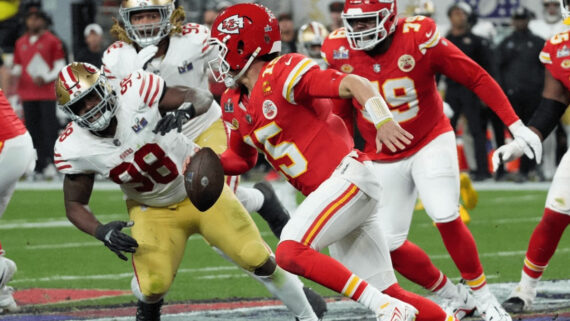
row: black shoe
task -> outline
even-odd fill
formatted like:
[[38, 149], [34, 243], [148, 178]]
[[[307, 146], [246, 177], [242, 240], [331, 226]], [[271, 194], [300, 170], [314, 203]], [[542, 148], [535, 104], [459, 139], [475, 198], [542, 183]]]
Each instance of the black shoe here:
[[525, 303], [524, 302], [521, 298], [517, 297], [511, 297], [502, 303], [503, 308], [508, 312], [511, 313], [522, 313], [524, 308]]
[[151, 304], [145, 303], [139, 300], [137, 306], [136, 321], [160, 321], [161, 312], [160, 312], [163, 302], [162, 298], [159, 302]]
[[254, 185], [254, 188], [260, 190], [264, 197], [264, 201], [261, 208], [258, 212], [268, 224], [270, 228], [276, 237], [279, 239], [283, 228], [289, 220], [290, 216], [286, 208], [282, 205], [270, 183], [266, 182], [259, 182]]
[[[325, 300], [320, 295], [310, 288], [306, 287], [303, 287], [303, 290], [314, 312], [320, 321], [322, 319], [324, 315], [327, 310], [327, 305]], [[295, 319], [298, 321], [298, 318]]]

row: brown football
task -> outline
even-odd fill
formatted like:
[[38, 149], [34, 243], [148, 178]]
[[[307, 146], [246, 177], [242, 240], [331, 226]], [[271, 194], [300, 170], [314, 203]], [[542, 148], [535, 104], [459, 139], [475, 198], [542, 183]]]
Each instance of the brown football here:
[[222, 165], [218, 156], [212, 149], [205, 147], [197, 152], [191, 159], [184, 174], [184, 183], [187, 195], [194, 206], [201, 211], [206, 211], [217, 201], [223, 189], [224, 183], [224, 173]]

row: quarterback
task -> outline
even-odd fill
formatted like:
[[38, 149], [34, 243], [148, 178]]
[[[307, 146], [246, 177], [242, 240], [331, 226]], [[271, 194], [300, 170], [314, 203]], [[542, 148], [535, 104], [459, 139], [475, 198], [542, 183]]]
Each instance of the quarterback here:
[[[223, 94], [223, 100], [228, 102], [222, 117], [231, 129], [229, 148], [220, 156], [226, 174], [238, 174], [246, 171], [254, 165], [259, 151], [263, 152], [269, 163], [286, 177], [290, 183], [307, 196], [284, 228], [276, 252], [276, 261], [284, 269], [317, 282], [362, 304], [374, 312], [378, 320], [414, 320], [416, 313], [418, 320], [454, 320], [432, 301], [403, 290], [397, 283], [378, 219], [373, 215], [381, 188], [363, 154], [353, 150], [353, 142], [342, 120], [331, 112], [330, 98], [354, 98], [363, 104], [375, 117], [377, 149], [402, 150], [413, 138], [396, 123], [379, 93], [366, 79], [353, 75], [345, 75], [333, 70], [321, 70], [314, 61], [300, 54], [279, 55], [281, 44], [279, 27], [276, 17], [266, 8], [257, 4], [238, 4], [228, 8], [217, 17], [213, 24], [210, 45], [218, 47], [220, 55], [209, 64], [215, 78], [230, 88]], [[333, 258], [318, 252], [328, 246]]]
[[[323, 44], [322, 50], [330, 67], [343, 73], [360, 75], [374, 83], [385, 98], [396, 121], [414, 136], [414, 140], [402, 150], [382, 150], [378, 154], [375, 147], [375, 127], [372, 116], [361, 103], [357, 101], [357, 125], [365, 141], [364, 151], [372, 160], [375, 173], [381, 183], [389, 187], [382, 190], [381, 200], [390, 200], [378, 209], [395, 269], [409, 279], [449, 300], [445, 309], [461, 318], [477, 309], [486, 321], [511, 321], [510, 317], [489, 290], [473, 237], [459, 216], [459, 173], [454, 135], [450, 124], [443, 112], [442, 100], [436, 88], [435, 73], [441, 73], [457, 81], [473, 91], [495, 112], [519, 140], [525, 143], [525, 153], [541, 157], [541, 148], [539, 138], [519, 120], [497, 83], [480, 67], [448, 41], [441, 37], [433, 20], [420, 16], [398, 19], [395, 0], [346, 0], [342, 16], [345, 27], [332, 32]], [[436, 224], [448, 251], [473, 295], [462, 286], [451, 283], [441, 271], [435, 267], [425, 252], [407, 239], [416, 197], [418, 193], [428, 214]]]
[[[207, 61], [215, 57], [216, 53], [207, 43], [210, 30], [203, 25], [192, 23], [183, 24], [184, 10], [180, 7], [175, 9], [173, 0], [123, 0], [119, 9], [122, 26], [117, 23], [112, 27], [111, 32], [120, 41], [114, 42], [103, 54], [103, 72], [116, 84], [127, 75], [141, 68], [162, 77], [168, 86], [186, 86], [196, 88], [208, 89]], [[289, 215], [280, 203], [271, 186], [265, 182], [257, 183], [252, 189], [238, 185], [238, 177], [228, 177], [228, 185], [235, 191], [238, 198], [249, 212], [258, 212], [267, 222], [278, 238]], [[189, 138], [200, 146], [207, 146], [220, 154], [227, 146], [226, 132], [220, 118], [222, 109], [214, 100], [207, 112], [184, 123], [181, 130]], [[184, 117], [184, 114], [172, 114], [168, 117]]]
[[[132, 259], [135, 276], [131, 283], [133, 293], [138, 298], [137, 320], [159, 320], [162, 299], [170, 287], [183, 256], [188, 237], [199, 232], [210, 245], [220, 250], [240, 267], [254, 275], [274, 294], [286, 304], [298, 319], [316, 321], [317, 317], [307, 301], [300, 280], [295, 276], [279, 268], [249, 215], [226, 184], [215, 206], [203, 213], [197, 210], [187, 198], [182, 173], [183, 162], [200, 148], [184, 135], [173, 131], [161, 136], [153, 131], [161, 118], [160, 114], [186, 104], [190, 116], [199, 115], [207, 111], [211, 103], [211, 94], [204, 90], [176, 87], [166, 87], [164, 80], [158, 76], [141, 70], [131, 74], [120, 82], [120, 90], [117, 94], [97, 68], [85, 63], [72, 63], [60, 71], [56, 86], [58, 105], [72, 120], [57, 140], [55, 147], [55, 163], [59, 171], [64, 174], [64, 196], [67, 217], [76, 227], [100, 240], [123, 260], [128, 260], [122, 252], [133, 253]], [[105, 224], [100, 223], [88, 207], [95, 174], [100, 174], [118, 184], [125, 195], [130, 222], [115, 221]], [[132, 237], [122, 232], [122, 228], [132, 226]]]
[[[549, 263], [565, 230], [570, 223], [570, 153], [567, 151], [562, 158], [553, 178], [547, 197], [543, 217], [532, 233], [524, 261], [520, 281], [503, 305], [509, 311], [519, 313], [530, 308], [536, 296], [538, 283]], [[555, 35], [545, 43], [544, 47], [539, 56], [540, 60], [545, 66], [545, 74], [544, 87], [540, 104], [529, 122], [529, 126], [542, 140], [548, 136], [556, 126], [570, 103], [570, 53], [568, 49], [570, 45], [570, 30]], [[493, 163], [495, 171], [501, 161], [510, 161], [521, 156], [524, 143], [515, 138], [514, 141], [497, 149], [493, 155]], [[570, 9], [567, 1], [560, 1], [565, 23], [570, 24]]]

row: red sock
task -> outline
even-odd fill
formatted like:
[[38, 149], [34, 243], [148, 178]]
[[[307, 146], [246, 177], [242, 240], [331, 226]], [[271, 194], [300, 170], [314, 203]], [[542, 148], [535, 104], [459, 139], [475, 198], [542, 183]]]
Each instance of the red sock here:
[[416, 318], [416, 321], [442, 321], [447, 320], [447, 314], [437, 304], [430, 300], [421, 296], [407, 291], [401, 288], [398, 284], [394, 284], [382, 292], [393, 297], [410, 304], [416, 308], [419, 312]]
[[479, 278], [483, 273], [483, 269], [481, 264], [479, 258], [475, 241], [471, 233], [459, 216], [456, 220], [446, 223], [436, 223], [436, 225], [439, 230], [447, 250], [461, 274], [462, 278], [466, 280], [473, 280]]
[[556, 212], [550, 209], [545, 208], [544, 214], [541, 220], [534, 230], [531, 236], [524, 263], [523, 272], [533, 278], [538, 278], [542, 275], [555, 251], [562, 235], [565, 229], [570, 223], [570, 216]]
[[394, 269], [408, 279], [417, 284], [418, 284], [431, 291], [437, 291], [444, 285], [447, 278], [432, 262], [425, 251], [410, 241], [405, 241], [402, 246], [390, 253]]
[[0, 242], [0, 255], [3, 255], [5, 252], [2, 247], [2, 245]]
[[298, 242], [288, 240], [280, 243], [275, 252], [277, 264], [282, 268], [291, 273], [302, 276], [318, 283], [332, 290], [350, 297], [355, 300], [359, 298], [367, 284], [366, 282], [353, 275], [346, 267], [336, 260], [313, 249]]

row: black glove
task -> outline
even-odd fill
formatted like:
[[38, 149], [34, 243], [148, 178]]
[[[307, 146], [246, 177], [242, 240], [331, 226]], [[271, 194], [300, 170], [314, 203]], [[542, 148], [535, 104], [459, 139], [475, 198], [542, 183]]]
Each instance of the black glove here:
[[154, 134], [159, 133], [163, 136], [170, 131], [177, 128], [177, 132], [181, 132], [183, 124], [194, 116], [195, 110], [192, 105], [189, 109], [178, 109], [163, 116], [158, 122], [156, 126], [153, 131]]
[[125, 227], [130, 227], [135, 223], [131, 222], [117, 221], [112, 221], [112, 222], [100, 225], [96, 228], [95, 237], [102, 242], [121, 259], [127, 261], [127, 257], [121, 252], [135, 253], [138, 244], [136, 240], [130, 236], [120, 231]]

